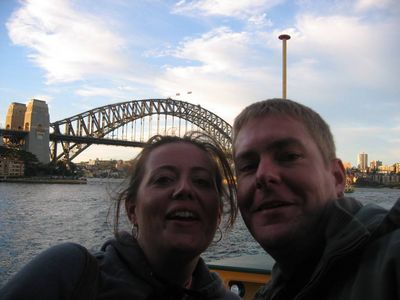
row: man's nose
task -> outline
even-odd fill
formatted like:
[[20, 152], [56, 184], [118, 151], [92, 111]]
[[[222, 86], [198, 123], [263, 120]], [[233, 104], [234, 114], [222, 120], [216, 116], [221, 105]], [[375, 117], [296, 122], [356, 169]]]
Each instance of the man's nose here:
[[260, 189], [263, 188], [269, 187], [273, 184], [276, 184], [280, 182], [281, 178], [280, 177], [280, 170], [276, 163], [270, 158], [261, 158], [257, 169], [256, 176], [256, 188]]

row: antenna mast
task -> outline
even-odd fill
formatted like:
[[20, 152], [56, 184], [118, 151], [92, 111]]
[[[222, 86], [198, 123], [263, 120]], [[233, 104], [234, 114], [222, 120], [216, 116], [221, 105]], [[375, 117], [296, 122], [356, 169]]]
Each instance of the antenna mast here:
[[279, 36], [279, 39], [282, 40], [282, 98], [285, 99], [286, 99], [286, 91], [287, 87], [286, 80], [287, 75], [286, 68], [287, 68], [286, 57], [287, 40], [291, 39], [290, 38], [290, 35], [286, 34], [283, 34]]

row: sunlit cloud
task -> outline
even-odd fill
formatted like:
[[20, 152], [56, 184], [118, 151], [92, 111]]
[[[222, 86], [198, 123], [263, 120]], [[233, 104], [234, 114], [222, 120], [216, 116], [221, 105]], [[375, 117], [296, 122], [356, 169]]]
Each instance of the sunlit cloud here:
[[120, 37], [99, 17], [77, 10], [70, 1], [62, 0], [43, 1], [39, 0], [24, 0], [20, 9], [15, 12], [7, 22], [7, 27], [10, 38], [14, 44], [28, 47], [30, 51], [29, 58], [37, 65], [45, 70], [45, 75], [48, 83], [69, 82], [83, 79], [87, 76], [97, 76], [119, 71], [127, 67], [123, 58], [124, 40]]

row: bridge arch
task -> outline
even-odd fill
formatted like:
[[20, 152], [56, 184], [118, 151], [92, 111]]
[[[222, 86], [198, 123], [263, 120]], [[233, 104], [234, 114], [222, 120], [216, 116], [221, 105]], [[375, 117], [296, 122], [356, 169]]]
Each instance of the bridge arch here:
[[[110, 134], [127, 124], [154, 115], [176, 118], [190, 122], [216, 139], [223, 149], [229, 153], [231, 149], [231, 135], [232, 129], [231, 125], [215, 114], [203, 108], [199, 105], [195, 105], [184, 101], [167, 98], [165, 99], [151, 99], [135, 100], [107, 105], [96, 108], [50, 124], [51, 156], [51, 161], [62, 160], [71, 161], [91, 145], [96, 144], [135, 146], [139, 147], [143, 145], [143, 141], [114, 140], [107, 138]], [[61, 153], [58, 153], [57, 144], [61, 144]], [[166, 133], [168, 125], [166, 123], [163, 132]], [[168, 124], [172, 128], [173, 124]]]

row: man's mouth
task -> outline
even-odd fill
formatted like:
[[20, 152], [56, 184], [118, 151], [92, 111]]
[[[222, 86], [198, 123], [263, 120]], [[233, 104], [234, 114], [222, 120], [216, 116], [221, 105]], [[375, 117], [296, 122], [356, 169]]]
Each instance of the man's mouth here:
[[265, 202], [260, 205], [256, 210], [256, 212], [265, 210], [269, 210], [278, 208], [292, 205], [291, 203], [279, 201], [272, 201], [270, 202]]

